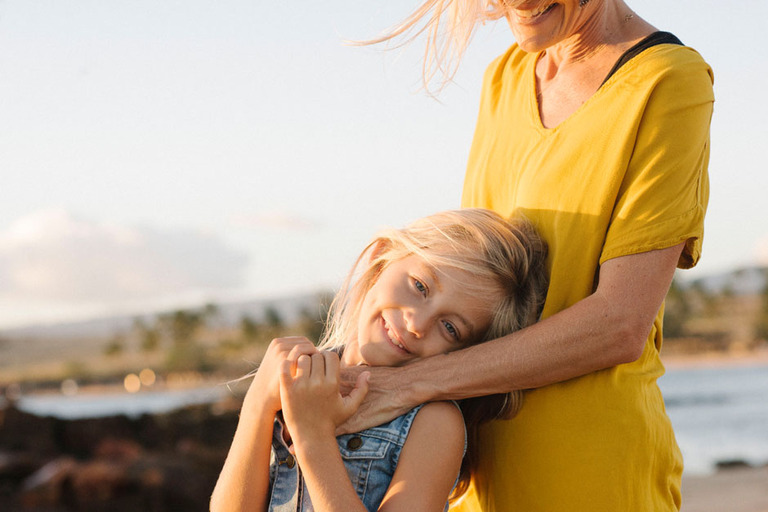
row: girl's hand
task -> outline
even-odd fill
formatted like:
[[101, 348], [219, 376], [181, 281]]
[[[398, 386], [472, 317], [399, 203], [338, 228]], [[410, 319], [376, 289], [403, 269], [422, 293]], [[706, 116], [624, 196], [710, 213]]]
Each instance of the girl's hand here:
[[285, 337], [272, 340], [262, 360], [247, 393], [244, 404], [244, 408], [255, 400], [262, 401], [265, 412], [274, 414], [281, 409], [280, 388], [279, 379], [281, 364], [287, 360], [296, 361], [301, 354], [311, 355], [318, 352], [317, 348], [305, 337]]
[[280, 377], [280, 395], [285, 422], [295, 441], [310, 442], [319, 437], [335, 437], [336, 427], [344, 422], [356, 411], [366, 394], [368, 389], [367, 380], [370, 373], [364, 372], [358, 375], [355, 386], [347, 396], [341, 396], [339, 384], [339, 356], [332, 352], [317, 352], [311, 355], [299, 354], [294, 361], [290, 359], [282, 361]]

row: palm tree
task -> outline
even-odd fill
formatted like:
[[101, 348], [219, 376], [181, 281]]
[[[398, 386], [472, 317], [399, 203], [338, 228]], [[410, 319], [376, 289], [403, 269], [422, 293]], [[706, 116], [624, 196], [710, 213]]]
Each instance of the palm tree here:
[[261, 325], [246, 314], [243, 314], [240, 320], [240, 329], [241, 335], [245, 342], [250, 343], [257, 341], [263, 329]]
[[672, 338], [683, 336], [686, 332], [685, 324], [690, 316], [691, 309], [686, 291], [679, 283], [677, 279], [673, 279], [665, 300], [663, 326], [664, 336]]
[[152, 352], [158, 349], [160, 342], [160, 333], [157, 325], [149, 326], [146, 323], [142, 318], [138, 317], [133, 320], [133, 329], [137, 334], [139, 338], [142, 351], [147, 352]]
[[760, 299], [761, 301], [761, 305], [758, 317], [756, 333], [756, 338], [768, 341], [768, 267], [763, 270], [763, 286]]

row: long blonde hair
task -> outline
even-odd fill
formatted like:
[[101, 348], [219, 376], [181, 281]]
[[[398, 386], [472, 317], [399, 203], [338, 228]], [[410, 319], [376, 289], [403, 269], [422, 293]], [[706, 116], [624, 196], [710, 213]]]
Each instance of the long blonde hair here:
[[404, 37], [403, 44], [410, 42], [422, 34], [426, 35], [426, 42], [422, 65], [422, 78], [425, 89], [429, 90], [429, 83], [438, 75], [442, 76], [436, 90], [442, 89], [454, 76], [478, 24], [498, 19], [504, 16], [503, 0], [424, 0], [406, 19], [387, 30], [379, 37], [357, 43], [360, 44], [376, 44]]
[[[438, 213], [418, 220], [402, 229], [389, 229], [378, 234], [363, 251], [331, 304], [321, 346], [329, 349], [340, 348], [355, 336], [356, 323], [365, 295], [388, 265], [410, 255], [417, 255], [439, 272], [441, 268], [451, 267], [466, 271], [478, 279], [460, 283], [481, 300], [493, 299], [496, 303], [489, 328], [467, 344], [474, 344], [504, 336], [533, 323], [539, 318], [546, 294], [548, 282], [546, 268], [547, 246], [529, 222], [521, 217], [505, 219], [491, 210], [468, 208]], [[468, 429], [468, 450], [462, 466], [459, 482], [452, 497], [459, 497], [467, 488], [471, 474], [477, 466], [477, 434], [479, 425], [492, 419], [510, 418], [516, 414], [522, 403], [522, 392], [518, 390], [509, 393], [466, 399], [459, 403]]]

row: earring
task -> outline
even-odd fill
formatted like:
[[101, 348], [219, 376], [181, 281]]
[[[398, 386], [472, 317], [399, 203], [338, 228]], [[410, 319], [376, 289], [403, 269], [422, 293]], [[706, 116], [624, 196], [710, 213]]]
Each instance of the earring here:
[[583, 7], [587, 5], [588, 4], [590, 0], [580, 0], [579, 3], [579, 7]]

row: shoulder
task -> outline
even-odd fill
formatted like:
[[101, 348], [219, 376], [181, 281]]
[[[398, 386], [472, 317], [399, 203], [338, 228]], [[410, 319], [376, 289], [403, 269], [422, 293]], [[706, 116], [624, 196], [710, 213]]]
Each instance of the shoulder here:
[[426, 510], [443, 510], [458, 476], [463, 458], [465, 437], [463, 418], [455, 404], [448, 402], [431, 402], [420, 408], [416, 414], [409, 432], [387, 493], [378, 511]]
[[417, 413], [407, 439], [405, 447], [408, 447], [410, 441], [429, 440], [429, 444], [433, 446], [440, 445], [444, 449], [454, 452], [458, 451], [463, 457], [465, 437], [465, 429], [464, 420], [460, 410], [454, 403], [445, 401], [426, 403]]
[[689, 47], [670, 44], [663, 44], [647, 49], [623, 66], [624, 77], [621, 81], [626, 84], [641, 88], [655, 88], [667, 86], [674, 89], [677, 95], [684, 94], [700, 94], [703, 101], [714, 99], [712, 89], [714, 75], [710, 66], [697, 51]]
[[418, 412], [415, 421], [421, 420], [422, 422], [441, 421], [447, 421], [451, 423], [457, 423], [463, 426], [463, 417], [459, 408], [454, 402], [448, 401], [437, 401], [424, 404]]

